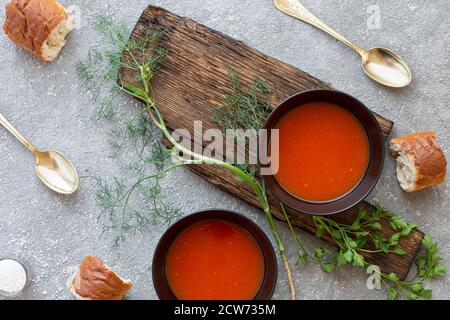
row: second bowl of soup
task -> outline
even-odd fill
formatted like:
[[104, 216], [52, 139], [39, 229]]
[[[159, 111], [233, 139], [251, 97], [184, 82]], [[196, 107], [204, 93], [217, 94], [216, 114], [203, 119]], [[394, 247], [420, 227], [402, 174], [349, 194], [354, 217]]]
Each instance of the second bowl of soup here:
[[[264, 179], [271, 190], [281, 201], [292, 208], [305, 213], [320, 215], [334, 214], [345, 210], [357, 204], [367, 196], [376, 184], [382, 171], [384, 155], [383, 135], [375, 116], [358, 100], [344, 93], [330, 90], [313, 90], [294, 95], [282, 103], [276, 108], [267, 121], [265, 128], [271, 130], [277, 130], [279, 139], [274, 150], [269, 150], [271, 157], [277, 156], [279, 165], [274, 167], [271, 175], [265, 175]], [[274, 145], [270, 142], [269, 147]]]
[[188, 216], [180, 220], [169, 228], [162, 237], [155, 251], [152, 268], [154, 287], [160, 299], [169, 300], [266, 300], [270, 299], [275, 288], [277, 276], [277, 263], [276, 256], [270, 241], [261, 229], [251, 220], [239, 214], [229, 211], [216, 209], [199, 212]]

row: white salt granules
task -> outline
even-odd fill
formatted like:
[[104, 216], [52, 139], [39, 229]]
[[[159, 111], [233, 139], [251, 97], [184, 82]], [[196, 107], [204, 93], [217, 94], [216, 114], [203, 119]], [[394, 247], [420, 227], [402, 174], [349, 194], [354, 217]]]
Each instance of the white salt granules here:
[[22, 292], [26, 284], [27, 280], [27, 276], [25, 268], [18, 262], [14, 260], [10, 259], [0, 260], [0, 295], [7, 297], [12, 297], [17, 295]]

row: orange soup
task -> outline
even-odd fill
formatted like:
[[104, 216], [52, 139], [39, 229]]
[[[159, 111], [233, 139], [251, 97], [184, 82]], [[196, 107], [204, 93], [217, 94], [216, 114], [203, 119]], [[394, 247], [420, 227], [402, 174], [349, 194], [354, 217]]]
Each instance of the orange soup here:
[[177, 298], [181, 300], [246, 300], [253, 299], [259, 291], [264, 275], [264, 264], [262, 252], [259, 245], [250, 233], [236, 224], [223, 220], [205, 220], [188, 227], [179, 234], [169, 249], [166, 261], [166, 275], [170, 287]]
[[369, 159], [369, 142], [365, 131], [358, 119], [349, 111], [337, 105], [324, 102], [313, 102], [294, 108], [281, 118], [275, 128], [279, 130], [280, 139], [279, 156], [279, 170], [275, 177], [280, 185], [288, 192], [304, 200], [321, 202], [333, 200], [341, 197], [348, 193], [360, 182], [366, 171]]

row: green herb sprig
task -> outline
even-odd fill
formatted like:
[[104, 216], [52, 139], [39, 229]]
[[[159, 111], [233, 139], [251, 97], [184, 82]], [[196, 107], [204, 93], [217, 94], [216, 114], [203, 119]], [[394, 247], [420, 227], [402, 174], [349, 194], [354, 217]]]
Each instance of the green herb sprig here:
[[[160, 131], [153, 125], [146, 109], [140, 109], [133, 114], [116, 108], [122, 93], [128, 91], [118, 83], [118, 73], [121, 68], [125, 68], [137, 71], [138, 67], [132, 62], [122, 61], [122, 50], [129, 51], [139, 55], [146, 59], [145, 67], [148, 73], [155, 72], [165, 54], [165, 50], [156, 46], [160, 37], [164, 35], [165, 30], [152, 33], [142, 41], [129, 40], [129, 30], [122, 24], [117, 24], [110, 16], [99, 16], [94, 19], [94, 27], [99, 33], [99, 44], [90, 50], [88, 57], [75, 65], [78, 76], [95, 101], [100, 103], [94, 112], [93, 120], [105, 120], [114, 125], [110, 133], [110, 144], [113, 150], [113, 157], [126, 154], [129, 160], [128, 170], [134, 181], [130, 184], [117, 177], [109, 179], [97, 179], [97, 191], [96, 196], [97, 204], [101, 210], [98, 220], [102, 222], [104, 232], [110, 231], [115, 234], [113, 244], [115, 248], [125, 239], [127, 234], [134, 234], [145, 231], [151, 226], [159, 222], [170, 223], [180, 216], [181, 210], [172, 204], [167, 198], [161, 187], [161, 181], [174, 166], [166, 166], [171, 154], [162, 144]], [[155, 55], [150, 58], [145, 57], [149, 48], [155, 46]], [[135, 81], [141, 81], [141, 76]]]
[[134, 180], [128, 187], [121, 179], [114, 177], [109, 181], [102, 179], [97, 179], [98, 190], [96, 194], [97, 205], [102, 209], [98, 219], [103, 221], [104, 231], [110, 231], [115, 232], [114, 247], [118, 246], [125, 238], [126, 234], [134, 234], [145, 231], [151, 226], [160, 222], [169, 223], [180, 216], [181, 210], [172, 204], [167, 198], [161, 186], [161, 181], [169, 170], [176, 169], [176, 166], [167, 167], [167, 160], [171, 155], [160, 142], [160, 136], [154, 129], [145, 113], [139, 112], [129, 119], [118, 113], [114, 116], [115, 126], [111, 133], [110, 143], [114, 151], [112, 156], [116, 157], [132, 148], [133, 152], [127, 154], [130, 162], [127, 168]]
[[212, 120], [221, 128], [225, 131], [227, 129], [236, 129], [240, 128], [245, 130], [250, 129], [254, 129], [258, 130], [262, 128], [264, 123], [271, 112], [271, 103], [272, 99], [270, 89], [265, 80], [257, 76], [255, 77], [254, 81], [245, 88], [242, 87], [239, 70], [233, 69], [229, 71], [229, 80], [230, 86], [233, 91], [231, 94], [223, 96], [223, 105], [213, 117]]
[[442, 263], [442, 256], [439, 251], [438, 244], [434, 242], [430, 235], [425, 235], [422, 243], [426, 252], [419, 255], [415, 261], [416, 267], [415, 275], [410, 280], [402, 281], [394, 274], [382, 274], [382, 282], [388, 291], [388, 298], [391, 300], [402, 298], [409, 300], [430, 299], [432, 298], [432, 290], [425, 288], [425, 281], [444, 276], [448, 267]]
[[[316, 237], [321, 238], [326, 234], [330, 235], [338, 246], [338, 250], [331, 259], [329, 255], [330, 250], [326, 248], [314, 248], [314, 257], [321, 265], [325, 272], [332, 272], [335, 268], [350, 264], [355, 267], [367, 268], [371, 265], [365, 259], [362, 253], [373, 253], [406, 255], [406, 251], [399, 246], [399, 240], [410, 235], [419, 225], [406, 223], [403, 218], [389, 211], [384, 211], [378, 203], [374, 212], [370, 212], [360, 209], [357, 219], [350, 225], [341, 224], [324, 217], [314, 217], [317, 229]], [[434, 243], [429, 235], [425, 235], [423, 242], [425, 253], [417, 257], [415, 262], [417, 269], [415, 276], [410, 280], [401, 281], [394, 273], [380, 273], [380, 281], [386, 287], [389, 300], [403, 298], [408, 300], [427, 299], [432, 298], [432, 291], [425, 288], [425, 281], [444, 275], [447, 267], [441, 263], [442, 257], [438, 249], [438, 245]], [[393, 233], [389, 236], [381, 232], [382, 223], [389, 223]], [[374, 248], [367, 250], [367, 245]]]

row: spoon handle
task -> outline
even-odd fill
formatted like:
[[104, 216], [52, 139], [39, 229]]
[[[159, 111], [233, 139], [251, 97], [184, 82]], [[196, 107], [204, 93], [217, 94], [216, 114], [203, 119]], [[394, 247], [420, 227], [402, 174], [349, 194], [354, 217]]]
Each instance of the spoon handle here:
[[33, 153], [37, 152], [37, 148], [32, 145], [25, 137], [21, 135], [5, 117], [0, 113], [0, 124], [2, 125], [13, 135], [23, 144]]
[[317, 28], [318, 28], [334, 37], [338, 40], [342, 42], [357, 52], [362, 56], [366, 53], [366, 51], [352, 42], [332, 28], [318, 18], [312, 13], [303, 5], [299, 1], [295, 0], [274, 0], [275, 6], [281, 11], [289, 15], [299, 19], [312, 25]]

